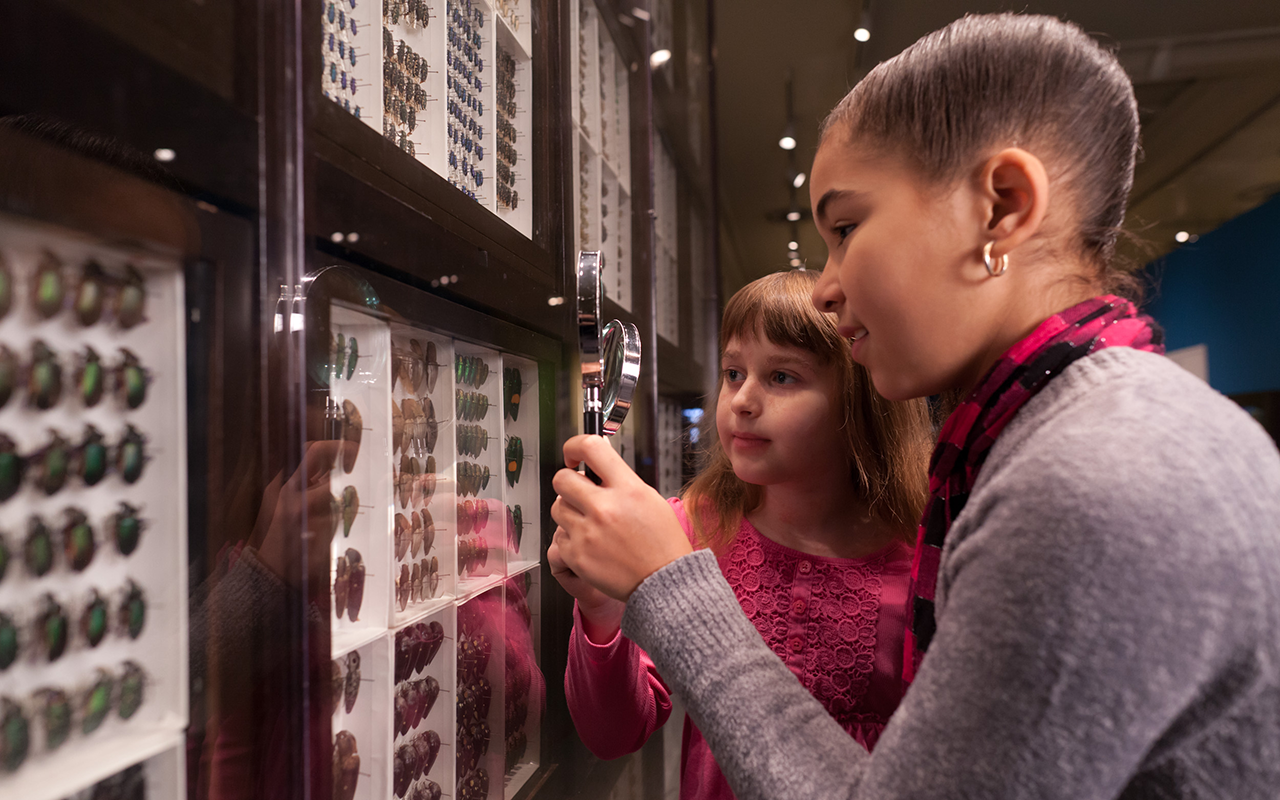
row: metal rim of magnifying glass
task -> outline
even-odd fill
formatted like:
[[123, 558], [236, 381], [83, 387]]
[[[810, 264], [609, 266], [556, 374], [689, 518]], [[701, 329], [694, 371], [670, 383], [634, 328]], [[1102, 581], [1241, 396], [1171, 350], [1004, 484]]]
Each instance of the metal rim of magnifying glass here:
[[603, 394], [604, 431], [607, 436], [616, 434], [625, 420], [630, 407], [640, 373], [641, 357], [641, 339], [637, 328], [634, 324], [614, 319], [605, 325], [602, 336], [601, 351], [603, 367]]
[[582, 377], [584, 385], [601, 385], [603, 365], [601, 359], [601, 332], [602, 286], [600, 280], [600, 273], [604, 266], [603, 255], [597, 251], [583, 251], [579, 253], [577, 274], [578, 304], [577, 308]]

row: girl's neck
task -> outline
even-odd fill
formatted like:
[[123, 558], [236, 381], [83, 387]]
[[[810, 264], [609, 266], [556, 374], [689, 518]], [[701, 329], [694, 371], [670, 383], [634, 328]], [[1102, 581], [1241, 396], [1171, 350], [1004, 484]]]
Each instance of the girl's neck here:
[[783, 546], [815, 556], [845, 558], [861, 558], [880, 551], [896, 538], [899, 531], [872, 516], [861, 494], [849, 480], [814, 480], [810, 480], [763, 486], [761, 503], [745, 516], [762, 535]]
[[1004, 310], [1002, 322], [993, 333], [991, 340], [956, 383], [963, 396], [967, 396], [1005, 352], [1015, 344], [1028, 336], [1049, 317], [1088, 299], [1106, 293], [1099, 281], [1072, 277], [1087, 275], [1090, 267], [1082, 262], [1065, 268], [1047, 264], [1033, 264], [1025, 266], [1025, 274], [1010, 292], [1011, 302]]

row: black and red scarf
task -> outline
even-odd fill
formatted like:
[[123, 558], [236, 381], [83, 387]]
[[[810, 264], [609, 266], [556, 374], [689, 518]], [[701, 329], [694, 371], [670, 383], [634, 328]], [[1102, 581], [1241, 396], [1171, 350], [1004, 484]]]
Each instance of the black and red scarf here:
[[943, 546], [948, 530], [964, 508], [984, 461], [1002, 430], [1026, 402], [1076, 360], [1108, 347], [1126, 347], [1163, 354], [1163, 331], [1148, 316], [1140, 316], [1131, 302], [1115, 296], [1106, 295], [1092, 298], [1048, 318], [1001, 357], [965, 401], [957, 407], [944, 424], [930, 462], [929, 497], [919, 528], [911, 575], [912, 585], [905, 643], [904, 680], [912, 681], [937, 627], [934, 611], [935, 590]]

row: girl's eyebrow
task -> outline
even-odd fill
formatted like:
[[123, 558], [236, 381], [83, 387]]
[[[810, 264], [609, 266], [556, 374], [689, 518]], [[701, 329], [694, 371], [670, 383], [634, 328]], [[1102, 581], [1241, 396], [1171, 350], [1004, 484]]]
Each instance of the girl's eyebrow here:
[[821, 221], [826, 222], [826, 210], [829, 203], [837, 200], [850, 199], [855, 198], [866, 193], [853, 190], [843, 189], [830, 189], [822, 195], [817, 204], [816, 209], [816, 217]]
[[771, 357], [768, 362], [771, 366], [786, 365], [792, 365], [801, 366], [812, 370], [815, 367], [812, 361], [801, 356], [788, 354]]

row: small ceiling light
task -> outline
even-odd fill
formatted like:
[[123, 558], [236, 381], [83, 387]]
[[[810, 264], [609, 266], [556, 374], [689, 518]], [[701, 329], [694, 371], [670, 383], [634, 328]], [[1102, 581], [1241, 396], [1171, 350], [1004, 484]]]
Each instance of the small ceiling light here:
[[1176, 242], [1181, 243], [1186, 243], [1190, 238], [1190, 234], [1186, 231], [1178, 231], [1174, 237]]
[[798, 267], [802, 266], [802, 261], [798, 258], [792, 258], [789, 263], [793, 267]]
[[176, 157], [176, 153], [173, 149], [167, 148], [159, 148], [154, 151], [153, 155], [156, 160], [165, 163], [174, 161]]
[[863, 43], [867, 42], [871, 37], [871, 15], [865, 5], [860, 16], [859, 24], [853, 34], [856, 41]]
[[803, 172], [798, 172], [795, 176], [792, 181], [792, 185], [797, 189], [802, 187], [805, 182], [806, 178], [806, 174]]
[[798, 242], [793, 240], [788, 243], [788, 249], [791, 251], [798, 251]]
[[786, 217], [787, 220], [793, 222], [798, 222], [801, 218], [801, 212], [793, 210], [788, 213]]
[[795, 124], [793, 120], [788, 119], [783, 135], [779, 140], [779, 145], [781, 149], [789, 151], [793, 150], [797, 147]]
[[650, 57], [651, 68], [658, 69], [669, 61], [672, 55], [670, 49], [663, 49], [655, 50]]
[[331, 235], [330, 240], [334, 243], [340, 243], [344, 241], [345, 237], [343, 233], [334, 231]]
[[553, 296], [548, 298], [547, 303], [550, 306], [554, 307], [562, 305], [564, 302], [564, 298], [560, 296]]

